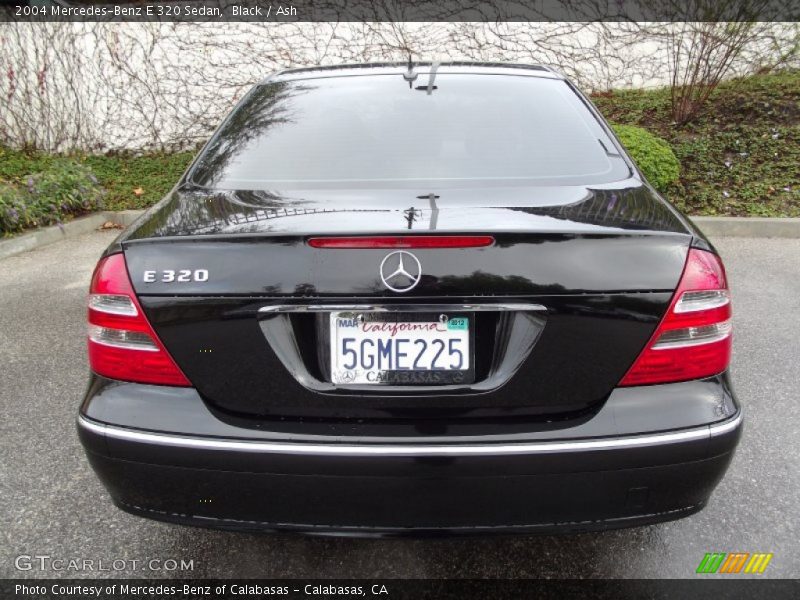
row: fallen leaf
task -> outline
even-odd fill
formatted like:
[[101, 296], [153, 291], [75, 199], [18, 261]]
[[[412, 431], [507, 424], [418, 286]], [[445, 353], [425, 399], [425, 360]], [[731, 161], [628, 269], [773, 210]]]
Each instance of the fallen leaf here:
[[138, 187], [134, 189], [133, 192], [136, 196], [141, 196], [144, 192], [143, 188], [139, 187]]
[[111, 221], [107, 221], [99, 228], [104, 230], [109, 229], [122, 229], [124, 228], [121, 224], [115, 223]]

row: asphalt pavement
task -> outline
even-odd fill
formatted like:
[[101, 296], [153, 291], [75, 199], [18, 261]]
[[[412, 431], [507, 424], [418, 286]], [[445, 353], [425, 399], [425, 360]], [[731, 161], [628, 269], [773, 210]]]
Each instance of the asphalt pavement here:
[[[770, 552], [775, 555], [762, 577], [800, 577], [800, 502], [800, 409], [797, 391], [800, 356], [800, 239], [714, 239], [726, 262], [734, 296], [735, 326], [733, 381], [746, 412], [745, 435], [728, 473], [705, 510], [681, 521], [629, 530], [562, 536], [432, 539], [358, 539], [222, 532], [158, 523], [130, 516], [114, 508], [86, 461], [76, 435], [74, 421], [87, 378], [84, 344], [84, 301], [91, 272], [100, 252], [117, 232], [95, 232], [0, 261], [0, 577], [86, 576], [368, 578], [530, 577], [673, 578], [695, 577], [695, 569], [706, 552]], [[93, 560], [94, 570], [76, 571], [55, 560]], [[192, 570], [163, 570], [169, 559], [191, 561]], [[161, 560], [161, 571], [143, 570], [151, 559]], [[28, 560], [26, 556], [50, 556]]]

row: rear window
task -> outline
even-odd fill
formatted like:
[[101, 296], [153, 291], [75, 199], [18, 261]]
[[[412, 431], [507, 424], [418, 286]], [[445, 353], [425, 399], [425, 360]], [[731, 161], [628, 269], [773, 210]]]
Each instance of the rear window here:
[[220, 129], [198, 161], [190, 176], [194, 183], [210, 188], [253, 190], [320, 187], [451, 186], [486, 182], [492, 184], [584, 184], [616, 181], [628, 177], [630, 172], [597, 120], [564, 81], [526, 76], [439, 73], [435, 76], [434, 87], [428, 94], [428, 74], [420, 74], [411, 87], [401, 75], [346, 76], [264, 84], [255, 88]]

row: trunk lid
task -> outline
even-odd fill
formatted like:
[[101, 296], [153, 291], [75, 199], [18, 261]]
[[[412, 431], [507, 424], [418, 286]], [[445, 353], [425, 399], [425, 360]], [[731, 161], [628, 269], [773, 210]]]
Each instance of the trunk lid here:
[[[505, 417], [526, 414], [573, 413], [602, 401], [617, 384], [652, 334], [679, 280], [692, 237], [688, 225], [646, 187], [634, 181], [599, 188], [571, 187], [399, 190], [296, 191], [289, 198], [276, 193], [181, 191], [173, 193], [120, 239], [132, 281], [147, 316], [176, 362], [210, 404], [229, 413], [266, 417], [330, 418]], [[333, 306], [361, 304], [416, 309], [420, 304], [474, 307], [476, 382], [468, 385], [400, 387], [382, 386], [359, 387], [331, 386], [326, 368], [326, 320]], [[411, 250], [421, 264], [420, 282], [402, 295], [386, 289], [379, 266], [389, 249], [318, 249], [306, 244], [310, 236], [333, 235], [478, 233], [494, 235], [495, 245], [483, 248]]]

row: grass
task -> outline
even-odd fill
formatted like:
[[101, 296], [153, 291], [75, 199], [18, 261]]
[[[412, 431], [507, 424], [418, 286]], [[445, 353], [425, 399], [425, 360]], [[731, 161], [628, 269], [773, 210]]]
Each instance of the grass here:
[[[105, 199], [105, 207], [110, 210], [136, 209], [149, 207], [163, 197], [177, 181], [195, 154], [190, 152], [149, 154], [138, 156], [122, 154], [106, 155], [76, 155], [71, 157], [87, 166], [95, 175], [107, 192]], [[53, 155], [15, 151], [0, 147], [0, 179], [22, 182], [28, 174], [45, 171], [55, 158]]]
[[[777, 216], [800, 217], [800, 71], [760, 75], [725, 82], [719, 86], [695, 122], [679, 128], [671, 122], [669, 90], [665, 88], [650, 90], [618, 90], [594, 95], [593, 99], [606, 117], [616, 123], [641, 126], [668, 141], [681, 163], [681, 179], [667, 190], [666, 196], [681, 209], [694, 215]], [[149, 207], [169, 191], [194, 156], [190, 151], [171, 154], [73, 156], [92, 170], [107, 191], [105, 206], [113, 210]], [[0, 179], [21, 182], [29, 174], [44, 170], [53, 159], [50, 155], [9, 150], [0, 147]]]
[[681, 180], [667, 189], [666, 196], [681, 209], [692, 215], [769, 216], [800, 217], [800, 71], [760, 75], [723, 82], [714, 92], [702, 112], [694, 122], [679, 128], [671, 122], [669, 89], [616, 91], [594, 95], [593, 100], [608, 120], [618, 123], [642, 126], [669, 142], [681, 163]]

